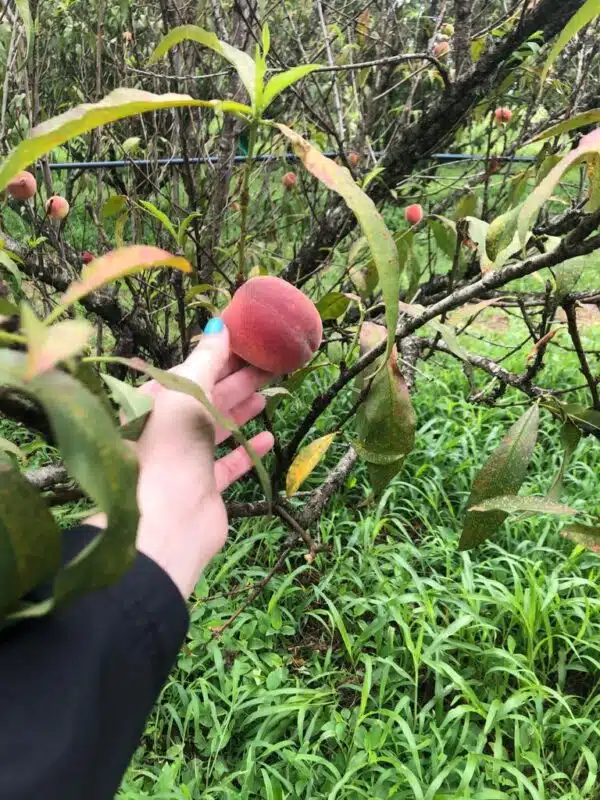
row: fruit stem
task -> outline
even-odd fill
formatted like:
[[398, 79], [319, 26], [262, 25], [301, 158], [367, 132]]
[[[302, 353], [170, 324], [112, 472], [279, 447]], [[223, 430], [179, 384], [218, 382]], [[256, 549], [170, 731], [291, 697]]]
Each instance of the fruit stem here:
[[253, 157], [256, 140], [257, 126], [257, 122], [252, 122], [249, 127], [247, 159], [244, 166], [241, 191], [240, 196], [240, 236], [238, 252], [239, 259], [237, 280], [239, 284], [244, 283], [246, 276], [246, 247], [247, 225], [249, 198], [249, 183], [250, 175], [253, 165]]

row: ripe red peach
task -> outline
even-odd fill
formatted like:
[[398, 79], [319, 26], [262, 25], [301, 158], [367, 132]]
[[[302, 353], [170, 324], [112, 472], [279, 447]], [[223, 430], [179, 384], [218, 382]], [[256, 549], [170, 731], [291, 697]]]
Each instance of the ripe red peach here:
[[413, 225], [417, 225], [422, 221], [423, 217], [423, 210], [421, 204], [413, 204], [406, 207], [404, 213], [405, 219], [408, 224]]
[[55, 195], [49, 198], [46, 203], [46, 207], [45, 207], [47, 216], [52, 219], [63, 219], [68, 215], [70, 208], [69, 204], [65, 198]]
[[27, 171], [21, 171], [7, 184], [7, 193], [13, 198], [21, 201], [29, 199], [35, 195], [37, 188], [37, 184], [35, 176]]
[[282, 179], [282, 184], [286, 190], [290, 190], [295, 187], [297, 181], [297, 177], [295, 173], [290, 171], [290, 172], [285, 173]]
[[450, 47], [449, 43], [446, 41], [440, 41], [434, 46], [433, 51], [433, 55], [437, 58], [443, 58], [449, 53]]
[[257, 276], [246, 281], [237, 291], [221, 317], [229, 329], [231, 350], [242, 359], [264, 371], [276, 374], [284, 374], [294, 372], [308, 362], [319, 347], [322, 337], [322, 323], [318, 311], [310, 299], [291, 284], [275, 276]]
[[498, 107], [494, 112], [495, 122], [500, 125], [507, 124], [509, 123], [512, 117], [512, 110], [508, 107]]

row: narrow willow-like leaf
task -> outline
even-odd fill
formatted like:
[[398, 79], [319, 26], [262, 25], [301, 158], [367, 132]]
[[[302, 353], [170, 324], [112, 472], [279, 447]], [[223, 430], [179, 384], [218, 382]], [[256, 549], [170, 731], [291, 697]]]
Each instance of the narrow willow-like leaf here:
[[140, 200], [138, 205], [156, 219], [161, 222], [171, 235], [176, 242], [178, 239], [178, 234], [173, 224], [165, 213], [156, 207], [155, 205], [148, 201]]
[[386, 359], [391, 356], [398, 320], [398, 298], [400, 282], [400, 268], [395, 242], [384, 221], [371, 199], [354, 181], [350, 172], [325, 156], [316, 148], [288, 127], [282, 124], [275, 125], [291, 142], [295, 152], [309, 172], [331, 190], [339, 194], [355, 215], [369, 244], [378, 273], [385, 309], [387, 337]]
[[[24, 378], [27, 364], [25, 354], [14, 351], [0, 351], [0, 385], [26, 392], [40, 403], [48, 418], [62, 458], [69, 473], [100, 510], [107, 514], [108, 528], [96, 537], [84, 550], [58, 573], [54, 585], [54, 602], [63, 602], [89, 590], [109, 585], [120, 577], [131, 563], [134, 556], [138, 516], [136, 497], [137, 475], [137, 461], [132, 451], [120, 437], [116, 424], [100, 399], [66, 372], [52, 370], [25, 383]], [[53, 606], [51, 601], [43, 610], [48, 611]]]
[[572, 116], [561, 122], [551, 126], [534, 137], [531, 141], [531, 143], [547, 139], [596, 123], [600, 123], [600, 109], [592, 109]]
[[15, 4], [24, 26], [26, 37], [26, 41], [27, 55], [29, 55], [31, 45], [31, 41], [34, 33], [33, 23], [30, 10], [29, 0], [15, 0]]
[[136, 419], [145, 415], [152, 409], [153, 403], [152, 398], [140, 391], [135, 387], [108, 374], [102, 373], [101, 377], [110, 390], [112, 399], [118, 406], [123, 416], [124, 423], [129, 423]]
[[576, 509], [556, 502], [543, 496], [497, 496], [481, 502], [469, 509], [473, 511], [502, 511], [508, 514], [520, 512], [535, 513], [546, 513], [560, 515], [570, 515], [578, 513]]
[[171, 267], [187, 273], [192, 271], [191, 264], [183, 257], [174, 255], [159, 248], [147, 245], [134, 245], [129, 247], [118, 248], [94, 260], [82, 271], [81, 280], [75, 282], [67, 289], [60, 302], [60, 308], [64, 308], [72, 304], [91, 292], [114, 280], [149, 269], [159, 267]]
[[209, 400], [202, 388], [195, 382], [185, 377], [152, 366], [138, 358], [129, 359], [117, 357], [106, 357], [105, 361], [109, 363], [119, 363], [147, 375], [168, 389], [186, 394], [196, 399], [211, 415], [216, 422], [230, 432], [235, 440], [245, 448], [256, 470], [267, 499], [271, 499], [271, 485], [265, 468], [261, 460], [252, 446], [235, 423], [219, 411]]
[[211, 49], [221, 55], [233, 65], [246, 89], [253, 104], [256, 96], [256, 66], [254, 60], [246, 53], [218, 39], [215, 34], [195, 25], [184, 25], [171, 29], [157, 46], [148, 61], [149, 66], [164, 57], [171, 48], [187, 40], [195, 42]]
[[577, 544], [600, 554], [600, 526], [590, 526], [578, 523], [574, 523], [565, 527], [561, 532], [562, 535]]
[[4, 453], [0, 453], [0, 615], [15, 609], [21, 597], [54, 574], [60, 564], [62, 546], [60, 531], [39, 492], [18, 470]]
[[318, 69], [320, 65], [316, 64], [310, 64], [306, 65], [300, 65], [292, 68], [284, 72], [274, 75], [266, 84], [262, 100], [262, 108], [266, 109], [281, 92], [306, 76]]
[[563, 447], [563, 455], [559, 470], [548, 493], [548, 499], [557, 502], [563, 489], [564, 476], [567, 466], [581, 438], [581, 432], [572, 422], [568, 420], [563, 425], [561, 431], [561, 440]]
[[302, 448], [296, 456], [289, 468], [286, 478], [286, 493], [288, 497], [294, 495], [320, 462], [330, 447], [337, 433], [332, 433], [321, 437]]
[[[537, 438], [539, 422], [539, 407], [533, 404], [510, 429], [479, 472], [475, 479], [467, 505], [468, 510], [493, 497], [516, 495], [523, 482]], [[459, 546], [459, 550], [466, 550], [476, 546], [492, 536], [507, 516], [506, 512], [496, 510], [483, 512], [467, 511]]]
[[569, 20], [563, 29], [553, 47], [545, 63], [540, 79], [540, 86], [543, 86], [552, 65], [560, 53], [566, 45], [577, 33], [597, 16], [600, 11], [600, 6], [598, 0], [588, 0], [584, 4]]
[[600, 128], [582, 138], [578, 147], [567, 154], [550, 171], [529, 196], [520, 207], [520, 211], [518, 219], [518, 233], [521, 245], [525, 245], [528, 237], [528, 232], [531, 221], [540, 209], [550, 198], [566, 172], [580, 162], [588, 159], [592, 155], [600, 153]]
[[209, 101], [197, 100], [188, 95], [172, 94], [157, 95], [149, 92], [131, 88], [118, 88], [98, 102], [79, 105], [57, 116], [45, 121], [31, 130], [26, 138], [9, 154], [0, 167], [0, 190], [4, 189], [12, 178], [19, 172], [53, 149], [73, 138], [99, 127], [124, 118], [155, 110], [186, 106], [209, 107], [215, 108], [220, 105], [220, 101]]
[[[357, 441], [355, 446], [360, 456], [370, 464], [389, 467], [394, 463], [399, 470], [403, 458], [413, 450], [415, 437], [416, 419], [406, 384], [398, 366], [398, 357], [394, 347], [392, 355], [386, 362], [384, 368], [378, 369], [377, 363], [373, 364], [359, 377], [358, 386], [362, 389], [372, 380], [366, 398], [359, 407], [356, 418]], [[362, 326], [360, 336], [361, 353], [365, 353], [385, 339], [386, 331], [382, 326], [368, 322]]]

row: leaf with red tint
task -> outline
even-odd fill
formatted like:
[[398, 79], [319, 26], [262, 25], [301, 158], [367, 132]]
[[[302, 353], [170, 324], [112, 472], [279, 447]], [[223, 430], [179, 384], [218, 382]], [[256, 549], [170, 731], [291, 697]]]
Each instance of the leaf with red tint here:
[[183, 257], [174, 255], [157, 247], [144, 245], [135, 245], [111, 251], [93, 261], [82, 270], [81, 279], [71, 285], [63, 296], [60, 304], [63, 308], [77, 301], [89, 293], [98, 289], [111, 281], [149, 269], [159, 267], [171, 267], [187, 273], [192, 271], [191, 264]]

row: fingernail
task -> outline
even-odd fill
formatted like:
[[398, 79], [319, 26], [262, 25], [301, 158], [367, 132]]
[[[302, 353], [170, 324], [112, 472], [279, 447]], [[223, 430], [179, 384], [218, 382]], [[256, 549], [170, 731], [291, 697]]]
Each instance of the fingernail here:
[[209, 320], [204, 329], [204, 334], [213, 334], [222, 332], [224, 328], [224, 324], [220, 317], [214, 317]]

